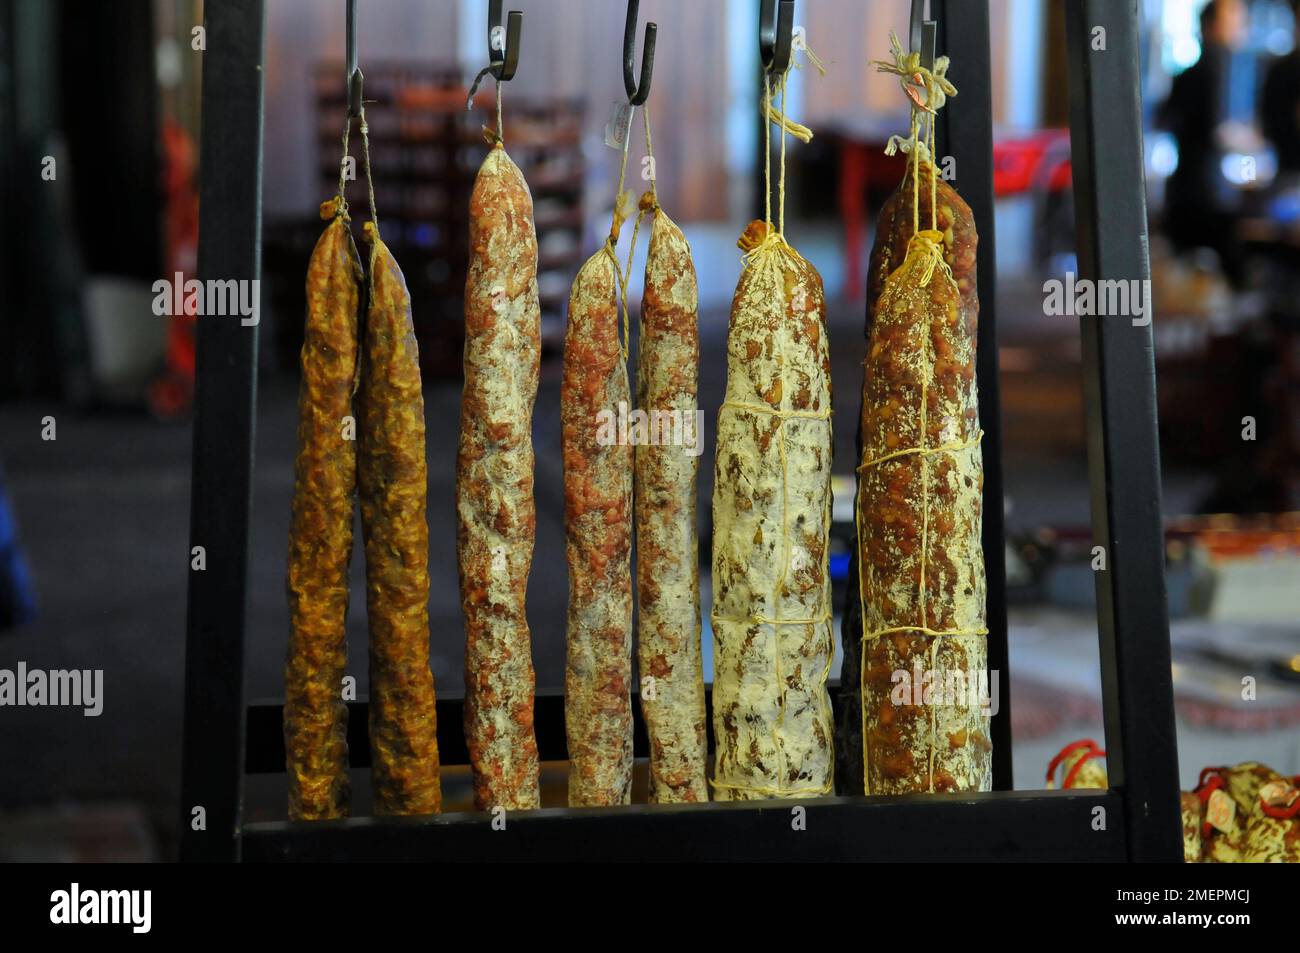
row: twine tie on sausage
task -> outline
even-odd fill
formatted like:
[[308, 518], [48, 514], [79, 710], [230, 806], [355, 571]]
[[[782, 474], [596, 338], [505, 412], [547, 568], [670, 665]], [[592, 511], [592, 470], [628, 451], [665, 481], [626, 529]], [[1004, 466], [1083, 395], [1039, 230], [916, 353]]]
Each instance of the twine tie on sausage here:
[[[786, 112], [787, 68], [774, 87], [765, 72], [761, 110], [765, 120], [765, 216], [762, 237], [751, 238], [748, 229], [739, 242], [745, 269], [755, 268], [764, 273], [781, 271], [781, 256], [803, 263], [802, 257], [784, 238], [784, 211], [787, 132], [805, 142], [812, 140], [812, 130], [790, 119]], [[773, 741], [777, 754], [776, 778], [784, 780], [788, 775], [781, 735], [786, 713], [779, 629], [784, 626], [825, 626], [829, 645], [825, 646], [826, 664], [812, 689], [820, 704], [822, 725], [832, 724], [825, 688], [833, 659], [832, 612], [828, 603], [824, 612], [811, 618], [781, 618], [779, 612], [772, 616], [752, 612], [739, 620], [722, 618], [715, 607], [710, 614], [711, 623], [728, 622], [772, 626], [774, 647], [774, 679], [780, 693]], [[786, 424], [793, 420], [830, 421], [830, 406], [808, 411], [727, 399], [720, 409], [720, 414], [730, 409], [776, 420], [777, 443], [783, 480], [781, 540], [784, 548], [780, 571], [769, 602], [779, 608], [791, 560], [791, 529], [788, 505], [789, 467], [786, 442]], [[834, 761], [832, 757], [826, 783], [816, 786], [792, 787], [733, 783], [709, 778], [711, 788], [743, 792], [760, 797], [822, 796], [834, 791]], [[774, 225], [771, 212], [771, 126], [775, 124], [781, 129], [778, 186], [778, 219]], [[823, 537], [829, 538], [832, 517], [829, 496], [823, 508]], [[829, 579], [829, 545], [822, 552], [822, 579]], [[806, 45], [800, 47], [823, 75], [826, 69]], [[775, 335], [784, 367], [784, 335]], [[793, 59], [790, 68], [801, 67]], [[779, 95], [779, 109], [773, 102]]]
[[371, 216], [376, 244], [381, 240], [377, 214], [375, 193], [371, 165], [369, 143], [368, 126], [363, 101], [359, 110], [359, 124], [362, 141], [364, 165]]
[[[918, 287], [928, 287], [936, 273], [955, 287], [951, 266], [944, 257], [942, 235], [937, 229], [937, 182], [934, 121], [937, 112], [957, 90], [946, 77], [950, 58], [938, 57], [931, 69], [921, 65], [919, 52], [904, 52], [896, 33], [890, 32], [892, 62], [876, 61], [878, 71], [896, 75], [910, 105], [910, 125], [908, 137], [891, 136], [884, 151], [891, 156], [901, 151], [908, 156], [912, 187], [912, 233], [903, 262], [919, 260]], [[921, 345], [919, 432], [920, 446], [902, 449], [861, 461], [858, 476], [888, 461], [913, 455], [921, 457], [921, 531], [917, 589], [919, 624], [891, 626], [868, 631], [864, 578], [869, 569], [866, 559], [859, 559], [859, 595], [862, 624], [862, 660], [859, 689], [863, 702], [861, 711], [863, 744], [869, 746], [866, 697], [867, 652], [871, 642], [887, 635], [908, 633], [932, 638], [929, 655], [930, 671], [936, 671], [939, 649], [944, 637], [987, 636], [988, 627], [937, 629], [928, 624], [926, 571], [929, 544], [930, 470], [926, 459], [937, 454], [957, 455], [976, 452], [984, 434], [982, 430], [966, 440], [951, 441], [927, 448], [929, 379], [933, 371], [928, 332], [923, 334]], [[927, 789], [934, 794], [939, 705], [930, 705], [930, 721]], [[927, 230], [920, 229], [920, 183], [924, 161], [930, 194], [930, 222]], [[859, 541], [863, 538], [861, 502], [855, 504], [855, 523]], [[864, 791], [871, 794], [868, 759], [864, 757]]]
[[923, 256], [924, 266], [919, 283], [920, 287], [928, 287], [936, 269], [942, 272], [948, 281], [955, 284], [951, 268], [944, 256], [942, 244], [942, 235], [936, 231], [922, 231], [914, 234], [909, 243], [907, 255], [911, 255], [913, 248], [917, 248], [917, 254]]
[[[766, 70], [763, 77], [764, 83], [761, 110], [765, 118], [764, 126], [765, 194], [765, 221], [770, 227], [772, 223], [771, 208], [771, 127], [774, 123], [781, 129], [778, 192], [778, 214], [777, 231], [784, 240], [785, 178], [786, 170], [786, 133], [791, 134], [804, 143], [810, 142], [813, 136], [811, 129], [790, 119], [786, 107], [786, 93], [790, 69], [802, 69], [802, 64], [792, 57], [790, 66], [782, 74], [774, 89]], [[799, 46], [822, 76], [827, 72], [820, 60], [805, 43]], [[779, 94], [779, 109], [774, 106], [773, 99]]]
[[890, 136], [886, 145], [885, 154], [892, 157], [900, 152], [910, 157], [913, 150], [919, 150], [920, 156], [920, 161], [929, 164], [931, 160], [929, 150], [925, 142], [918, 140], [914, 142], [910, 136], [906, 137], [895, 134]]
[[631, 193], [624, 191], [630, 134], [625, 135], [611, 227], [604, 248], [614, 267], [619, 287], [619, 304], [622, 331], [621, 354], [625, 362], [629, 356], [630, 330], [630, 310], [628, 306], [628, 289], [639, 230], [645, 217], [659, 210], [653, 157], [648, 101], [642, 108], [647, 156], [651, 161], [651, 175], [649, 187], [637, 203], [638, 209], [631, 238], [626, 268], [622, 267], [617, 256], [616, 248], [622, 225], [628, 216], [625, 206], [631, 200]]
[[340, 161], [338, 187], [338, 213], [346, 215], [348, 210], [348, 206], [346, 198], [346, 177], [347, 163], [349, 156], [349, 141], [352, 117], [349, 115], [345, 117], [345, 125], [342, 137], [341, 157]]
[[[896, 136], [890, 137], [885, 154], [892, 155], [901, 150], [910, 155], [913, 177], [913, 235], [919, 230], [918, 164], [924, 152], [927, 157], [934, 156], [934, 117], [949, 97], [958, 93], [946, 75], [950, 62], [948, 56], [938, 57], [930, 69], [922, 65], [919, 51], [905, 52], [895, 32], [890, 32], [892, 62], [876, 60], [877, 71], [899, 76], [899, 82], [911, 105], [910, 134], [906, 141]], [[935, 200], [937, 188], [934, 165], [931, 161], [929, 180], [931, 195], [931, 229], [935, 228]], [[924, 124], [926, 137], [921, 139], [921, 128]]]
[[[502, 85], [499, 79], [494, 78], [496, 130], [483, 126], [484, 139], [491, 145], [504, 144], [502, 109]], [[472, 83], [467, 96], [466, 111], [473, 110], [473, 100], [484, 78], [502, 64], [498, 63], [491, 63], [477, 73]]]

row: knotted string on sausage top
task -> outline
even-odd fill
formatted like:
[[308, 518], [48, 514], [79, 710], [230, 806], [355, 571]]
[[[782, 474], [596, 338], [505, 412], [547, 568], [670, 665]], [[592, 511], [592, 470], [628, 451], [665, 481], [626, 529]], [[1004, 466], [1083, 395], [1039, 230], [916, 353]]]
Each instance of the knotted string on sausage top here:
[[[375, 193], [371, 171], [368, 129], [365, 113], [364, 100], [359, 107], [359, 126], [362, 139], [364, 171], [366, 177], [368, 196], [371, 214], [372, 231], [376, 239], [380, 236], [377, 215]], [[336, 204], [337, 214], [348, 216], [349, 207], [346, 197], [347, 166], [352, 116], [348, 115], [345, 119], [345, 126], [341, 142], [341, 157]]]
[[[792, 57], [790, 65], [774, 86], [768, 73], [764, 70], [763, 79], [764, 84], [761, 108], [765, 118], [764, 129], [765, 222], [767, 226], [766, 233], [758, 244], [746, 248], [746, 264], [751, 263], [774, 245], [789, 248], [784, 236], [784, 218], [786, 183], [786, 137], [787, 133], [807, 144], [814, 137], [811, 129], [789, 118], [786, 111], [786, 95], [790, 70], [804, 68], [796, 57]], [[781, 129], [779, 157], [778, 194], [778, 217], [774, 227], [771, 204], [772, 187], [771, 178], [771, 127], [774, 123]], [[822, 77], [826, 74], [825, 66], [806, 43], [801, 42], [795, 48], [803, 52]], [[774, 100], [779, 96], [780, 106], [776, 107]]]
[[472, 83], [467, 96], [467, 110], [472, 108], [474, 98], [484, 78], [491, 73], [494, 77], [495, 89], [494, 88], [496, 126], [495, 130], [486, 125], [482, 127], [484, 139], [491, 146], [504, 145], [502, 109], [502, 82], [493, 71], [499, 69], [501, 63], [491, 63], [479, 71]]

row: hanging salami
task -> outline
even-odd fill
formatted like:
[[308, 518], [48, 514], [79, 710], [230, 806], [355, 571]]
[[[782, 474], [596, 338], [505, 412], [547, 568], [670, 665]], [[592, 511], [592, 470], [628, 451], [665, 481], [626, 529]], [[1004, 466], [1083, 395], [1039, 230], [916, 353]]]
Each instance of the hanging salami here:
[[[832, 713], [825, 685], [833, 651], [828, 560], [832, 465], [831, 384], [822, 281], [815, 268], [787, 243], [783, 234], [784, 134], [790, 130], [805, 141], [812, 135], [773, 107], [770, 85], [764, 98], [765, 117], [782, 128], [780, 208], [777, 221], [752, 221], [738, 243], [747, 255], [730, 314], [726, 397], [719, 414], [713, 510], [714, 723], [716, 746], [713, 783], [716, 798], [726, 800], [814, 796], [833, 790]], [[785, 76], [776, 85], [784, 101]]]
[[[701, 666], [700, 596], [696, 504], [696, 485], [702, 436], [697, 425], [699, 356], [696, 276], [689, 246], [679, 227], [661, 210], [653, 188], [642, 197], [641, 210], [653, 209], [655, 217], [648, 247], [637, 359], [637, 408], [646, 415], [648, 439], [635, 448], [635, 496], [638, 609], [637, 645], [642, 707], [650, 743], [650, 800], [656, 803], [707, 801], [705, 706]], [[675, 427], [677, 439], [665, 439], [665, 431]]]
[[367, 602], [370, 636], [370, 735], [375, 814], [423, 814], [439, 812], [441, 802], [434, 685], [429, 663], [427, 477], [423, 396], [407, 283], [372, 220], [363, 227], [370, 247], [370, 292], [362, 376], [359, 463], [359, 483], [366, 558]]
[[307, 281], [307, 316], [301, 357], [302, 375], [299, 399], [298, 449], [290, 529], [287, 583], [292, 628], [286, 656], [284, 725], [290, 820], [312, 820], [345, 817], [349, 806], [348, 752], [346, 738], [347, 710], [341, 695], [347, 657], [346, 620], [349, 598], [348, 575], [352, 548], [356, 466], [352, 401], [357, 372], [357, 321], [361, 267], [349, 228], [349, 217], [341, 194], [321, 205], [321, 218], [329, 222], [310, 258]]
[[561, 409], [565, 494], [565, 532], [569, 583], [565, 717], [570, 762], [569, 805], [596, 806], [629, 803], [632, 759], [631, 668], [632, 591], [630, 569], [632, 530], [632, 447], [609, 431], [631, 398], [627, 370], [619, 337], [618, 270], [612, 254], [604, 247], [584, 264], [572, 286], [564, 351]]
[[[890, 227], [891, 243], [881, 248], [883, 282], [873, 311], [864, 379], [858, 497], [858, 562], [863, 638], [861, 678], [865, 792], [891, 793], [987, 790], [991, 785], [984, 567], [981, 545], [982, 468], [975, 374], [974, 233], [968, 210], [949, 189], [941, 195], [933, 164], [922, 164], [921, 130], [927, 131], [926, 153], [933, 153], [933, 114], [955, 90], [946, 80], [947, 59], [941, 58], [930, 71], [920, 66], [917, 54], [904, 54], [894, 37], [894, 62], [881, 68], [899, 75], [914, 105], [909, 152], [911, 194], [900, 192], [911, 216], [911, 227]], [[929, 192], [929, 215], [922, 219], [924, 192]], [[942, 228], [939, 205], [947, 209], [948, 227]], [[902, 260], [895, 257], [906, 235]]]
[[367, 122], [362, 108], [360, 125], [372, 218], [363, 228], [369, 254], [369, 290], [359, 394], [358, 488], [365, 546], [370, 675], [369, 718], [374, 809], [378, 815], [430, 814], [440, 811], [441, 797], [434, 683], [429, 659], [427, 473], [422, 383], [409, 292], [402, 272], [379, 232], [371, 171]]
[[481, 810], [499, 806], [509, 810], [535, 808], [540, 805], [538, 756], [533, 720], [535, 681], [525, 601], [536, 530], [532, 417], [539, 382], [540, 320], [537, 279], [537, 247], [530, 191], [521, 173], [498, 140], [480, 168], [470, 201], [470, 265], [465, 294], [465, 353], [457, 475], [457, 538], [461, 597], [466, 629], [465, 731], [474, 777], [476, 806]]
[[[880, 293], [887, 277], [902, 263], [913, 235], [911, 207], [914, 195], [919, 202], [919, 220], [929, 223], [932, 205], [929, 183], [935, 181], [936, 229], [943, 234], [942, 254], [956, 281], [967, 314], [978, 318], [975, 259], [978, 240], [971, 211], [951, 185], [934, 175], [924, 143], [919, 143], [920, 157], [915, 169], [910, 161], [904, 178], [885, 202], [879, 217], [869, 265], [866, 298], [865, 338], [870, 339]], [[862, 608], [858, 551], [852, 552], [843, 623], [844, 656], [841, 672], [840, 719], [837, 729], [837, 781], [844, 793], [863, 794], [861, 679]], [[862, 459], [861, 428], [857, 434], [857, 456]], [[928, 187], [917, 189], [914, 184], [918, 179]], [[861, 504], [855, 495], [855, 510]]]

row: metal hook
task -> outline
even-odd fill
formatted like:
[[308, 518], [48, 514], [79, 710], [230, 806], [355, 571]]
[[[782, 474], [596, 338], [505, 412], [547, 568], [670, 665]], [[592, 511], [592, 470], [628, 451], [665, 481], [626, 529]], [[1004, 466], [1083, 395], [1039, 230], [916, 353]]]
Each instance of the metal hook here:
[[775, 0], [762, 0], [760, 11], [760, 50], [764, 70], [770, 75], [780, 75], [785, 73], [791, 63], [794, 10], [794, 0], [780, 0], [779, 9]]
[[937, 21], [925, 19], [925, 0], [912, 0], [909, 25], [909, 52], [920, 52], [920, 66], [929, 69], [933, 68], [936, 53]]
[[922, 28], [926, 4], [925, 0], [911, 0], [911, 4], [909, 24], [909, 42], [908, 51], [913, 53], [922, 49]]
[[489, 0], [488, 35], [490, 73], [499, 83], [513, 79], [518, 65], [523, 14], [518, 11], [509, 11], [507, 27], [502, 27], [502, 18], [503, 0]]
[[644, 33], [640, 79], [639, 86], [635, 79], [635, 36], [639, 10], [639, 0], [628, 0], [623, 47], [623, 69], [625, 89], [631, 105], [642, 106], [648, 97], [652, 79], [657, 30], [657, 23], [647, 22]]
[[346, 81], [348, 93], [348, 117], [353, 118], [361, 116], [363, 99], [363, 74], [359, 67], [357, 44], [357, 0], [347, 0], [346, 9]]

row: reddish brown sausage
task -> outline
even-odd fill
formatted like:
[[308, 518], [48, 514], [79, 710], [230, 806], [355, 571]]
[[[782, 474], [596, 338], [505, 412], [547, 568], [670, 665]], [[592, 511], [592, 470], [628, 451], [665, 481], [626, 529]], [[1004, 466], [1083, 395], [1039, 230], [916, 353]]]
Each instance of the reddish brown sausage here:
[[705, 704], [702, 678], [696, 480], [703, 437], [697, 424], [699, 357], [696, 277], [690, 249], [682, 232], [661, 209], [656, 211], [647, 256], [638, 352], [638, 410], [646, 415], [647, 440], [635, 447], [635, 493], [637, 544], [638, 624], [637, 643], [642, 708], [650, 743], [650, 800], [657, 803], [707, 801]]
[[570, 806], [622, 805], [630, 801], [632, 754], [632, 718], [630, 697], [632, 600], [630, 566], [632, 527], [632, 449], [617, 430], [620, 411], [626, 416], [629, 400], [629, 381], [619, 339], [617, 270], [611, 256], [602, 248], [585, 263], [574, 282], [570, 297], [561, 392], [562, 443], [565, 490], [566, 553], [569, 575], [565, 715], [570, 762], [569, 797]]
[[460, 588], [466, 628], [466, 692], [464, 725], [474, 776], [477, 808], [527, 809], [539, 807], [539, 767], [533, 720], [535, 679], [525, 601], [536, 530], [531, 422], [538, 385], [540, 349], [536, 243], [531, 195], [520, 171], [498, 143], [485, 160], [476, 179], [470, 205], [470, 266], [465, 295], [466, 340], [457, 480], [457, 521]]

